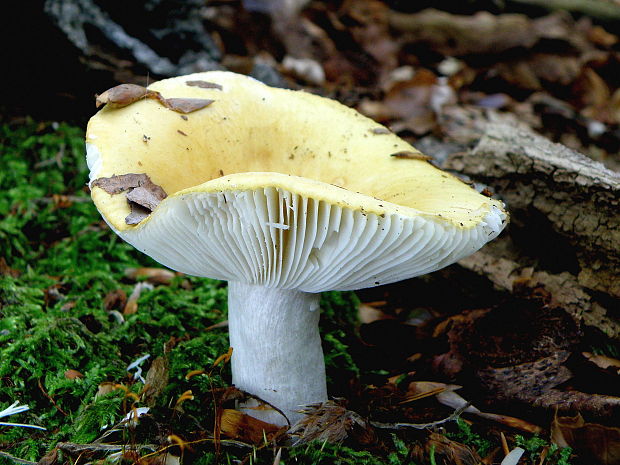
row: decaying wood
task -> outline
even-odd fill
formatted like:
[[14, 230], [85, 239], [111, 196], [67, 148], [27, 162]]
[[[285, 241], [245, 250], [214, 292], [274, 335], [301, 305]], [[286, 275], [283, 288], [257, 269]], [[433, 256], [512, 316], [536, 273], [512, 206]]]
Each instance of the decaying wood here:
[[485, 275], [501, 288], [511, 291], [519, 284], [542, 288], [551, 295], [552, 301], [570, 312], [575, 318], [600, 329], [612, 337], [620, 337], [620, 324], [617, 315], [610, 314], [620, 295], [620, 174], [562, 145], [553, 143], [510, 117], [492, 113], [454, 108], [444, 113], [444, 127], [451, 139], [473, 148], [450, 155], [444, 164], [444, 168], [456, 170], [491, 186], [506, 203], [511, 215], [511, 224], [498, 240], [474, 255], [460, 262], [465, 267]]

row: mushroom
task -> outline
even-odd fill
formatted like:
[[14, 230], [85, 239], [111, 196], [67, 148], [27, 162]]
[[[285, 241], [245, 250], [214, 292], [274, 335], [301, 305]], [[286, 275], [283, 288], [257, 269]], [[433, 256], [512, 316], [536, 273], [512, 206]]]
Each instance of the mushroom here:
[[[165, 79], [148, 87], [161, 95], [161, 99], [144, 98], [121, 108], [108, 104], [89, 120], [86, 138], [87, 160], [90, 171], [92, 197], [103, 218], [120, 237], [169, 268], [192, 275], [228, 280], [228, 308], [233, 384], [282, 411], [291, 423], [301, 418], [301, 406], [328, 400], [319, 328], [319, 293], [328, 290], [351, 290], [382, 285], [438, 270], [472, 253], [497, 236], [508, 218], [500, 201], [483, 196], [453, 176], [434, 167], [416, 149], [380, 125], [338, 102], [304, 92], [271, 88], [251, 78], [228, 72], [215, 71]], [[126, 194], [102, 189], [101, 179], [130, 174], [145, 175], [168, 195], [135, 225], [125, 222], [130, 210]], [[214, 103], [184, 115], [171, 110], [161, 100], [208, 99]], [[247, 413], [268, 422], [284, 425], [288, 422], [276, 409], [254, 408], [252, 401], [240, 407]], [[420, 156], [391, 156], [404, 153]]]

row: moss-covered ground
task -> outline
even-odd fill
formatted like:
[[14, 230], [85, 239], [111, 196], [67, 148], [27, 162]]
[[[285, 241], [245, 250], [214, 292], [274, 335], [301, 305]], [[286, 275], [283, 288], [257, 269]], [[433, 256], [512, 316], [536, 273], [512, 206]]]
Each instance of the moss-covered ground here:
[[[35, 463], [59, 442], [83, 444], [96, 440], [107, 428], [119, 422], [133, 407], [141, 407], [142, 382], [126, 369], [132, 362], [149, 353], [142, 365], [144, 374], [155, 358], [166, 355], [169, 377], [150, 412], [154, 417], [165, 416], [183, 393], [191, 389], [193, 398], [182, 403], [182, 421], [167, 424], [170, 433], [182, 438], [191, 430], [211, 429], [213, 406], [209, 404], [214, 390], [230, 385], [229, 369], [224, 363], [212, 370], [215, 360], [229, 349], [226, 327], [207, 329], [226, 319], [226, 284], [218, 281], [181, 276], [142, 292], [137, 302], [138, 312], [123, 316], [123, 297], [131, 294], [140, 278], [126, 278], [127, 269], [160, 266], [119, 239], [103, 222], [89, 198], [82, 129], [63, 124], [25, 121], [0, 126], [0, 411], [17, 401], [30, 407], [29, 411], [0, 420], [42, 426], [47, 430], [0, 426], [0, 451]], [[334, 293], [324, 296], [322, 328], [330, 373], [356, 372], [357, 368], [346, 350], [345, 324], [355, 318], [355, 295]], [[384, 463], [370, 454], [320, 444], [307, 446], [285, 452], [295, 463], [334, 463], [339, 455], [345, 462]], [[246, 456], [248, 451], [222, 448], [218, 460], [225, 464]], [[199, 449], [202, 463], [215, 462], [215, 445], [204, 440]], [[273, 461], [272, 450], [262, 454], [266, 464]], [[186, 379], [187, 373], [200, 369], [206, 372]], [[263, 460], [260, 452], [251, 458], [255, 464]], [[11, 463], [8, 458], [0, 456], [0, 463]]]
[[[221, 360], [229, 349], [226, 325], [227, 290], [224, 282], [168, 273], [144, 289], [129, 312], [126, 299], [146, 277], [127, 270], [162, 267], [118, 238], [102, 220], [89, 198], [82, 129], [68, 125], [25, 120], [0, 126], [0, 411], [17, 402], [31, 409], [0, 420], [43, 427], [39, 429], [0, 425], [0, 463], [72, 463], [163, 463], [162, 449], [185, 458], [184, 463], [274, 463], [277, 448], [267, 443], [252, 446], [238, 441], [214, 440], [215, 411], [230, 384], [229, 366]], [[358, 304], [355, 294], [333, 292], [323, 295], [321, 328], [331, 394], [359, 391], [364, 379], [376, 378], [376, 370], [365, 373], [351, 348]], [[434, 445], [428, 451], [408, 440], [407, 434], [388, 432], [371, 447], [314, 442], [282, 449], [279, 464], [362, 464], [453, 463], [436, 461]], [[474, 433], [467, 424], [452, 422], [453, 438], [483, 452], [499, 445]], [[151, 408], [138, 427], [118, 426], [127, 414], [147, 405]], [[523, 439], [523, 444], [534, 458], [545, 443]], [[127, 368], [141, 358], [142, 378], [136, 376], [138, 368]], [[155, 391], [145, 391], [144, 375], [148, 378]], [[556, 463], [567, 463], [564, 456], [557, 455]], [[137, 454], [119, 446], [133, 447]]]

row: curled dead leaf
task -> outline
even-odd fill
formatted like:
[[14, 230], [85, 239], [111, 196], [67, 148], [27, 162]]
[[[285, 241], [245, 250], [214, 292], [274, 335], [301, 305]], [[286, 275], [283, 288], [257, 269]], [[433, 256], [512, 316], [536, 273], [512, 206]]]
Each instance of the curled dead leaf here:
[[148, 216], [167, 195], [163, 188], [158, 185], [153, 183], [148, 175], [144, 173], [130, 173], [122, 175], [114, 175], [110, 177], [103, 177], [92, 181], [91, 187], [99, 187], [109, 194], [113, 195], [128, 191], [126, 195], [131, 209], [129, 214], [125, 220], [127, 224], [132, 225], [137, 224]]
[[152, 363], [146, 374], [144, 388], [142, 394], [144, 402], [147, 406], [152, 407], [155, 405], [156, 401], [167, 387], [169, 380], [169, 363], [167, 357], [159, 356]]
[[152, 184], [147, 187], [143, 186], [132, 189], [126, 196], [128, 201], [133, 202], [151, 211], [153, 211], [157, 206], [166, 196], [166, 194], [161, 187]]
[[114, 175], [110, 177], [104, 177], [96, 179], [91, 183], [91, 187], [99, 187], [109, 194], [114, 195], [131, 189], [136, 188], [151, 182], [149, 177], [144, 173], [128, 173], [121, 175]]
[[579, 413], [573, 417], [561, 417], [556, 414], [551, 427], [551, 441], [561, 447], [572, 447], [587, 463], [589, 459], [597, 463], [604, 465], [616, 465], [620, 464], [620, 428], [607, 426], [593, 423], [587, 423]]
[[64, 374], [65, 378], [72, 380], [84, 378], [84, 375], [80, 372], [76, 370], [72, 369], [67, 369]]
[[272, 424], [265, 422], [233, 409], [223, 409], [220, 421], [220, 432], [229, 437], [251, 444], [257, 445], [262, 443], [266, 437], [269, 441], [286, 431], [286, 427], [282, 428]]
[[150, 98], [159, 99], [160, 95], [158, 92], [152, 91], [142, 86], [131, 84], [121, 84], [105, 91], [101, 94], [96, 96], [96, 106], [98, 109], [101, 105], [108, 104], [114, 108], [121, 108], [129, 105], [139, 100], [146, 98]]
[[161, 268], [143, 267], [138, 268], [127, 268], [124, 272], [125, 277], [134, 280], [142, 279], [146, 278], [147, 281], [153, 284], [159, 284], [166, 285], [170, 284], [176, 275], [175, 273], [169, 270]]
[[593, 363], [603, 370], [610, 369], [620, 375], [620, 360], [602, 355], [590, 353], [591, 352], [582, 352], [582, 355], [589, 361]]
[[138, 306], [137, 302], [141, 294], [144, 289], [150, 290], [153, 289], [152, 284], [145, 282], [141, 282], [136, 284], [123, 310], [123, 315], [128, 315], [136, 313], [138, 310]]

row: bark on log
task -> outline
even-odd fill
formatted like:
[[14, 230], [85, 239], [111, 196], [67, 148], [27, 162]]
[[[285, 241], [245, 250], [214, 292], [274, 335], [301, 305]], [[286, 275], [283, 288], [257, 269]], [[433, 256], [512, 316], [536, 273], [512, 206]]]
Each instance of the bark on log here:
[[512, 117], [478, 110], [466, 110], [454, 107], [444, 112], [442, 125], [451, 139], [472, 148], [449, 156], [443, 166], [465, 174], [492, 187], [506, 203], [511, 215], [511, 225], [501, 237], [478, 253], [460, 262], [465, 267], [485, 275], [499, 287], [512, 291], [524, 285], [530, 288], [543, 287], [551, 296], [552, 302], [566, 309], [578, 320], [598, 328], [612, 337], [620, 337], [619, 307], [620, 290], [620, 175], [579, 153], [542, 137]]

